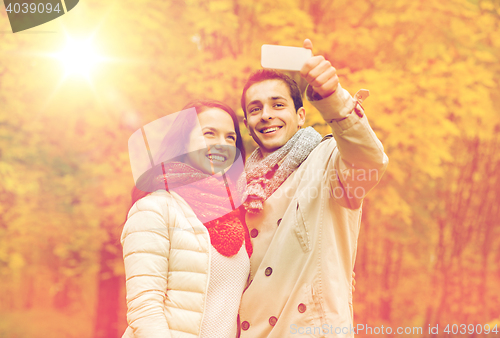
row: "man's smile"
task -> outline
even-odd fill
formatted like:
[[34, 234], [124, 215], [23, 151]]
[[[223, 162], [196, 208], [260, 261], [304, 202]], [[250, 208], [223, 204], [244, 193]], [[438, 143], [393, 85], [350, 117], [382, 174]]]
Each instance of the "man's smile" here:
[[267, 134], [273, 133], [277, 131], [283, 127], [284, 126], [269, 126], [264, 128], [263, 128], [259, 130], [260, 133]]

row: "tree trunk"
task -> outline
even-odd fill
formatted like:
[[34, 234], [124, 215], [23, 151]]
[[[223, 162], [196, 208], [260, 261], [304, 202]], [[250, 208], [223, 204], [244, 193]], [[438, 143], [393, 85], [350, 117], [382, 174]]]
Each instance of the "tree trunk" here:
[[393, 261], [392, 256], [393, 248], [393, 244], [388, 238], [385, 242], [385, 259], [383, 272], [382, 279], [382, 290], [383, 290], [380, 308], [380, 317], [384, 320], [388, 322], [391, 320], [392, 294], [391, 290], [392, 270]]
[[98, 276], [98, 295], [96, 315], [94, 330], [94, 338], [116, 338], [121, 337], [122, 332], [117, 331], [120, 329], [119, 320], [119, 304], [121, 276], [114, 275], [113, 263], [118, 259], [121, 259], [120, 250], [109, 250], [116, 247], [116, 242], [111, 235], [108, 242], [103, 243], [100, 253], [100, 270]]

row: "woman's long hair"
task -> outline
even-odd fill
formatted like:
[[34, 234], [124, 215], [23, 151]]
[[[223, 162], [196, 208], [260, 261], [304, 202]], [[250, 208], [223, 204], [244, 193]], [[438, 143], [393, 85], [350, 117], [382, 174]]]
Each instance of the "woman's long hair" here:
[[[155, 157], [155, 163], [160, 163], [162, 159], [174, 159], [185, 154], [189, 143], [189, 135], [196, 125], [197, 120], [195, 114], [180, 114], [174, 121], [168, 132], [168, 138], [166, 135], [161, 145], [161, 150]], [[191, 108], [195, 108], [197, 115], [209, 109], [218, 108], [228, 113], [232, 118], [236, 136], [236, 147], [237, 149], [235, 161], [239, 153], [244, 163], [246, 156], [244, 146], [240, 131], [238, 119], [236, 114], [229, 106], [224, 103], [219, 101], [206, 99], [207, 100], [195, 100], [188, 103], [182, 110]], [[150, 186], [159, 172], [153, 168], [146, 172], [138, 179], [136, 184], [132, 190], [132, 200], [131, 207], [140, 199], [149, 194], [152, 190], [144, 187]]]

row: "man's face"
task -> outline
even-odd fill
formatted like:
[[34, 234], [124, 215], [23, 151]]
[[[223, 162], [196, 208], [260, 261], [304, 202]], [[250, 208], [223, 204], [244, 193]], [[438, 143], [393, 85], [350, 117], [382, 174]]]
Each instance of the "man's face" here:
[[298, 131], [305, 121], [305, 110], [302, 106], [298, 111], [295, 111], [294, 103], [287, 85], [282, 80], [266, 80], [253, 85], [247, 90], [245, 97], [245, 102], [247, 115], [244, 121], [252, 136], [255, 141], [260, 147], [264, 156], [280, 148]]

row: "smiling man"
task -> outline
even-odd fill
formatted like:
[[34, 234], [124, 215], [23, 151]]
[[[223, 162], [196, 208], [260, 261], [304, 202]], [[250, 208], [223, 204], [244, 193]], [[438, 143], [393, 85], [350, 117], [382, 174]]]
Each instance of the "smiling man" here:
[[[264, 157], [283, 146], [288, 140], [292, 138], [295, 134], [305, 122], [305, 111], [300, 102], [295, 103], [291, 95], [289, 87], [294, 84], [289, 82], [294, 81], [279, 73], [265, 72], [266, 71], [255, 74], [255, 78], [261, 75], [265, 78], [266, 74], [272, 77], [270, 80], [259, 81], [254, 84], [250, 81], [250, 85], [246, 90], [244, 101], [248, 98], [252, 99], [246, 106], [246, 116], [245, 123], [253, 138], [260, 147], [261, 152]], [[301, 97], [300, 91], [297, 90], [294, 95]]]
[[[359, 100], [353, 99], [349, 93], [340, 86], [335, 68], [321, 56], [312, 56], [299, 72], [308, 84], [306, 95], [331, 128], [333, 134], [323, 137], [311, 127], [302, 129], [306, 115], [300, 91], [296, 83], [286, 75], [270, 70], [261, 70], [251, 75], [243, 91], [241, 101], [245, 116], [245, 124], [259, 147], [248, 159], [246, 167], [245, 219], [252, 239], [253, 249], [249, 282], [241, 302], [239, 315], [242, 338], [277, 337], [353, 337], [353, 327], [351, 273], [354, 267], [361, 216], [362, 201], [367, 192], [378, 183], [388, 164], [382, 145], [371, 128]], [[303, 46], [312, 50], [312, 43], [306, 38]]]

